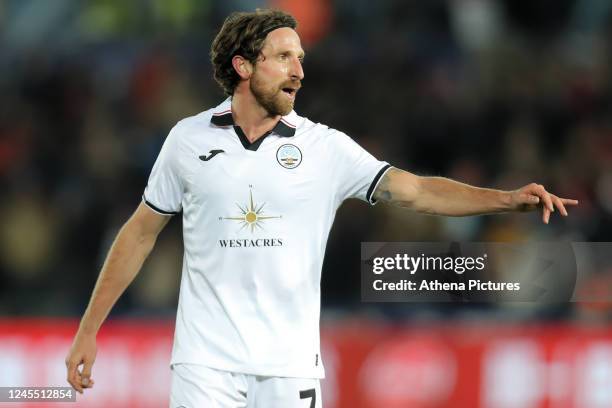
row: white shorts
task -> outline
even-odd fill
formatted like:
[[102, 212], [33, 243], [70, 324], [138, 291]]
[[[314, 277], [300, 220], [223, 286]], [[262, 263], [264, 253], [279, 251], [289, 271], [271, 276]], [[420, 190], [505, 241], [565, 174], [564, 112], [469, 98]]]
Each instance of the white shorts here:
[[269, 377], [228, 372], [214, 369], [202, 365], [186, 364], [173, 364], [172, 369], [172, 379], [170, 399], [170, 408], [318, 408], [322, 408], [322, 402], [319, 380], [310, 378]]

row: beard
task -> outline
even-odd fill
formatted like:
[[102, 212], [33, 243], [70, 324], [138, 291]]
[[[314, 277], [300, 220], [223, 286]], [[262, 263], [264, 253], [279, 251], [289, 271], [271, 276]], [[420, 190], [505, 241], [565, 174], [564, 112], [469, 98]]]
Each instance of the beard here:
[[276, 115], [284, 116], [290, 113], [293, 109], [294, 105], [294, 101], [287, 98], [283, 94], [282, 87], [266, 86], [265, 82], [261, 80], [256, 73], [251, 79], [249, 86], [250, 86], [250, 90], [256, 100], [267, 112], [271, 116], [278, 116]]

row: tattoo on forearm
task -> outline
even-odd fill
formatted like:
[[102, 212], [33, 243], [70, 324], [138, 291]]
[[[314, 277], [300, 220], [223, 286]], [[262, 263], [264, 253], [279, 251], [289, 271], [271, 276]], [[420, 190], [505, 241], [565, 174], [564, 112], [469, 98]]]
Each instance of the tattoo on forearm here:
[[379, 199], [385, 201], [389, 201], [392, 199], [392, 195], [390, 191], [386, 190], [380, 192], [380, 196]]
[[393, 170], [389, 170], [389, 171], [385, 173], [379, 184], [374, 197], [376, 200], [387, 201], [391, 201], [393, 198], [392, 194], [389, 188], [389, 173]]

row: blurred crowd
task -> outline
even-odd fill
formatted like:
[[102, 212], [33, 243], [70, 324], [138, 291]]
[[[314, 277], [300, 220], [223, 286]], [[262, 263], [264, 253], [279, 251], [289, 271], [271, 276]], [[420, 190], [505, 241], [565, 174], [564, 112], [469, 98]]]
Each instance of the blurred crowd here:
[[[537, 213], [458, 218], [424, 216], [382, 204], [370, 209], [365, 203], [348, 201], [341, 207], [330, 236], [323, 273], [323, 305], [328, 311], [351, 312], [369, 307], [360, 302], [360, 241], [609, 241], [612, 225], [612, 92], [611, 3], [604, 0], [536, 0], [527, 2], [482, 0], [393, 0], [374, 2], [364, 0], [272, 1], [237, 0], [220, 2], [191, 0], [122, 2], [109, 0], [5, 1], [0, 4], [0, 315], [78, 316], [83, 311], [104, 258], [115, 234], [139, 203], [150, 169], [170, 128], [181, 119], [216, 105], [225, 97], [213, 80], [208, 54], [213, 35], [229, 12], [271, 6], [292, 11], [300, 22], [306, 51], [304, 87], [296, 100], [297, 113], [346, 132], [378, 158], [417, 174], [446, 176], [475, 185], [513, 190], [535, 180], [559, 195], [581, 200], [568, 218], [554, 217], [548, 226]], [[141, 274], [116, 307], [114, 315], [173, 316], [176, 303], [182, 253], [180, 217], [175, 217], [160, 237]], [[393, 305], [382, 311], [391, 315], [413, 306]]]

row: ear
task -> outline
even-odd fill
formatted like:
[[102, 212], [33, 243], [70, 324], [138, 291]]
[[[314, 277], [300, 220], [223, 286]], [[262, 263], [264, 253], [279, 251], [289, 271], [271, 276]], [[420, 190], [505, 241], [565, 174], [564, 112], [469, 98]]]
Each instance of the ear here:
[[240, 55], [237, 55], [232, 58], [232, 63], [233, 67], [240, 77], [244, 80], [250, 79], [253, 71], [253, 67], [251, 63]]

